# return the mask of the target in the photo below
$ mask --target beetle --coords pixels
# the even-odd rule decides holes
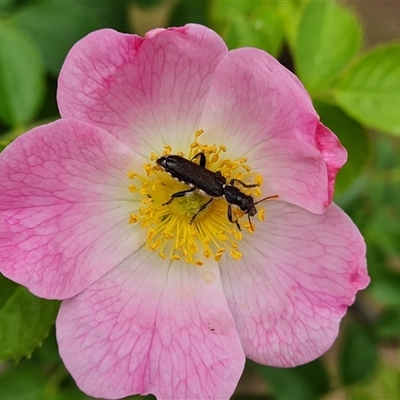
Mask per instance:
[[[279,197],[276,195],[267,197],[255,203],[252,196],[247,195],[234,185],[239,184],[245,188],[253,188],[258,186],[258,184],[247,184],[237,179],[231,179],[228,184],[226,179],[219,170],[215,172],[206,168],[206,158],[204,153],[200,152],[190,160],[177,155],[170,155],[159,158],[156,162],[168,173],[174,178],[190,186],[190,189],[185,190],[172,194],[170,200],[164,203],[163,206],[171,203],[174,199],[185,196],[197,190],[201,193],[211,197],[206,203],[202,205],[196,213],[191,218],[190,223],[191,225],[199,213],[208,207],[215,198],[220,197],[224,197],[228,203],[227,214],[228,219],[231,223],[235,223],[238,229],[242,230],[237,219],[233,220],[232,205],[239,207],[244,213],[248,215],[250,226],[252,226],[250,218],[258,213],[255,205],[267,199]],[[194,160],[199,157],[199,164],[195,163]]]

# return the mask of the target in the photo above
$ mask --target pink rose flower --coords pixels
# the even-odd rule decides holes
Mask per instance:
[[[56,324],[59,349],[63,361],[81,389],[91,396],[114,399],[134,394],[153,394],[162,399],[228,399],[233,393],[244,367],[245,357],[267,365],[289,367],[308,362],[323,354],[336,338],[341,318],[354,300],[356,292],[368,284],[364,242],[354,223],[331,201],[335,177],[348,156],[334,134],[320,122],[309,97],[299,80],[268,54],[252,47],[229,51],[216,33],[198,24],[150,32],[143,38],[106,29],[92,33],[76,44],[67,57],[59,78],[58,103],[62,119],[36,128],[16,139],[0,156],[0,272],[40,297],[63,300]],[[258,213],[249,224],[248,215],[233,207],[232,221],[238,220],[243,230],[227,219],[228,202],[220,196],[198,214],[198,210],[209,198],[197,191],[166,204],[173,194],[189,187],[171,178],[155,161],[163,155],[177,154],[190,159],[198,153],[206,154],[207,170],[220,171],[227,178],[260,185],[249,189],[237,182],[233,184],[256,201],[263,197],[274,196],[256,206]]]

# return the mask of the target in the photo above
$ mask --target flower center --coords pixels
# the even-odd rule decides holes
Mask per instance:
[[[249,218],[243,219],[246,213],[250,216],[256,213],[252,197],[261,196],[262,177],[258,174],[252,173],[244,157],[235,161],[222,157],[226,150],[225,146],[200,144],[197,139],[204,132],[198,129],[195,141],[191,144],[187,155],[178,152],[176,169],[163,169],[159,164],[161,156],[152,153],[149,158],[150,162],[143,165],[144,175],[130,170],[127,174],[133,182],[128,188],[131,193],[140,196],[142,205],[135,213],[130,213],[129,224],[138,224],[147,231],[146,247],[150,250],[155,251],[164,259],[181,260],[201,266],[205,260],[211,257],[218,262],[224,253],[228,253],[233,259],[238,260],[242,258],[238,243],[242,238],[241,225],[251,235],[254,231],[254,227]],[[229,196],[222,196],[212,194],[205,179],[211,179],[223,195],[227,187],[236,186],[238,190],[232,188],[235,198],[247,200],[253,205],[254,213],[249,212],[226,200]],[[165,145],[161,155],[168,159],[172,154],[172,146]],[[200,177],[206,186],[201,190],[195,184]],[[257,214],[259,220],[264,220],[264,210],[260,208]],[[203,174],[203,168],[209,171],[213,173]],[[199,165],[194,166],[186,160]],[[268,198],[277,198],[276,194]],[[178,178],[186,183],[179,182]]]

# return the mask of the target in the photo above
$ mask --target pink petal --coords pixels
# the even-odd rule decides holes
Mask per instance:
[[[142,233],[134,230],[128,223],[129,215],[134,207],[128,190],[129,180],[126,172],[140,161],[138,156],[113,136],[103,130],[75,120],[62,120],[36,128],[20,137],[4,150],[0,159],[0,179],[2,186],[0,197],[0,269],[5,276],[25,286],[34,293],[45,298],[65,298],[76,294],[116,265],[143,244]]]
[[[156,34],[149,34],[146,39],[133,35],[122,34],[108,29],[91,33],[72,48],[65,62],[59,78],[58,103],[62,117],[71,117],[90,122],[107,130],[134,149],[146,148],[145,155],[153,151],[159,153],[164,143],[172,144],[175,150],[187,151],[187,145],[194,140],[194,133],[199,127],[199,119],[216,65],[227,51],[225,44],[217,34],[209,29],[199,25],[190,24],[183,27],[161,30]]]
[[[242,263],[226,260],[221,263],[222,280],[229,304],[235,319],[245,352],[246,356],[262,364],[284,367],[293,366],[311,361],[327,350],[332,344],[337,335],[340,321],[347,309],[353,302],[357,291],[366,287],[369,281],[366,268],[365,253],[365,244],[356,227],[342,210],[332,203],[323,214],[314,214],[290,204],[278,201],[270,201],[267,205],[267,220],[263,223],[257,223],[256,234],[246,237],[247,245],[241,248],[245,255]]]
[[[236,158],[247,156],[250,167],[264,177],[263,193],[267,195],[278,194],[282,200],[295,204],[314,212],[321,213],[332,200],[333,186],[337,170],[345,163],[347,154],[335,135],[321,124],[309,96],[298,79],[270,55],[260,50],[249,48],[230,51],[218,65],[203,114],[200,126],[206,133],[200,138],[205,142],[217,142],[227,146],[229,157]]]
[[[57,319],[57,335],[61,357],[80,388],[91,396],[105,398],[119,398],[134,394],[155,394],[158,399],[228,399],[234,391],[243,369],[245,359],[238,335],[223,292],[218,269],[215,264],[201,268],[184,263],[174,262],[170,264],[146,250],[140,250],[122,264],[96,282],[76,297],[63,302]]]

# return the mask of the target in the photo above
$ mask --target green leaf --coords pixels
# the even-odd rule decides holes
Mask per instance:
[[[0,12],[8,9],[15,1],[16,0],[0,0]]]
[[[162,1],[164,0],[128,0],[128,4],[129,2],[138,4],[140,7],[149,8],[150,8],[157,5]]]
[[[206,25],[208,20],[207,9],[208,4],[210,0],[201,0],[191,1],[181,0],[176,2],[177,3],[172,12],[168,26],[179,26],[183,25],[187,23],[198,23]]]
[[[328,87],[333,81],[342,71],[355,55],[360,47],[362,30],[355,16],[346,9],[339,6],[333,2],[327,1],[321,2],[309,2],[304,11],[298,28],[298,32],[294,50],[294,56],[297,73],[308,90],[313,91]]]
[[[69,386],[65,387],[61,387],[56,399],[52,398],[48,399],[51,400],[69,400],[73,399],[74,400],[90,400],[94,398],[90,398],[81,391],[80,391],[78,387],[74,386],[71,387]],[[144,400],[145,399],[139,397],[136,399],[140,400]],[[126,398],[126,400],[129,400],[129,398]],[[42,399],[37,399],[40,400]]]
[[[0,118],[8,125],[14,127],[27,122],[32,119],[42,103],[45,85],[44,80],[44,74],[41,62],[40,57],[35,48],[28,38],[19,31],[10,25],[0,21]]]
[[[314,105],[320,117],[322,122],[336,134],[341,142],[348,152],[348,158],[347,162],[339,172],[337,176],[335,187],[335,195],[340,194],[352,184],[359,176],[366,165],[370,155],[370,143],[365,130],[360,124],[345,114],[342,110],[335,106],[319,101],[314,101]]]
[[[329,378],[323,363],[318,359],[307,364],[290,369],[259,366],[259,371],[263,374],[277,399],[288,400],[309,400],[320,399],[322,395],[326,394],[329,389]]]
[[[387,306],[396,307],[400,307],[400,276],[396,275],[393,273],[387,273],[388,276],[382,279],[372,281],[369,291],[378,301]]]
[[[45,390],[47,382],[47,377],[40,368],[40,366],[33,364],[31,365],[25,364],[16,366],[8,370],[0,376],[0,399],[21,400],[51,400],[45,393]]]
[[[23,287],[15,284],[1,275],[0,276],[0,360],[13,359],[17,360],[24,356],[30,356],[33,350],[42,343],[44,338],[48,335],[50,329],[53,324],[58,311],[59,305],[59,301],[48,301],[34,296]]]
[[[347,388],[345,398],[353,400],[396,400],[400,399],[400,372],[398,366],[395,362],[392,361],[396,351],[396,348],[392,348],[392,354],[388,357],[391,349],[387,347],[386,351],[382,352],[383,358],[382,356],[375,374],[369,379]]]
[[[283,26],[278,12],[272,3],[266,2],[228,2],[215,1],[212,10],[217,27],[230,49],[248,46],[260,48],[268,52],[273,55],[277,56],[283,43]]]
[[[75,400],[84,399],[89,400],[89,398],[77,388],[76,384],[63,364],[58,352],[58,347],[55,333],[55,329],[51,329],[48,337],[44,340],[43,345],[35,350],[30,359],[22,359],[14,368],[12,367],[5,373],[9,391],[15,397],[6,397],[20,399],[27,395],[29,399],[46,400]],[[22,374],[26,382],[21,389],[20,379],[17,378]],[[40,372],[40,376],[36,375],[36,371]],[[1,377],[0,379],[0,387],[2,387]],[[1,389],[0,392],[0,398],[6,398],[1,396]]]
[[[89,397],[82,392],[77,388],[76,384],[64,366],[58,353],[58,348],[55,336],[55,331],[53,328],[49,335],[44,341],[42,346],[37,348],[30,359],[22,359],[18,364],[6,363],[2,365],[2,370],[0,374],[0,399],[21,400],[89,400]]]
[[[335,89],[335,98],[339,105],[348,113],[353,117],[362,123],[374,128],[390,133],[400,135],[400,42],[395,42],[372,49],[365,54],[348,68],[338,83]]]
[[[45,66],[48,71],[56,77],[69,50],[77,41],[90,32],[102,27],[101,21],[93,11],[77,2],[58,2],[47,1],[30,4],[22,8],[12,16],[12,20],[35,44],[39,50]]]
[[[386,340],[395,339],[400,337],[400,311],[398,307],[393,307],[383,312],[378,319],[376,323],[376,333],[381,339]]]
[[[378,245],[387,257],[398,258],[400,255],[399,241],[400,243],[400,227],[398,223],[400,215],[400,210],[393,204],[389,209],[385,207],[383,201],[380,205],[377,201],[376,207],[379,207],[369,219],[368,229],[365,236],[368,237],[369,242]],[[392,187],[385,187],[381,184],[381,196],[384,197],[386,196],[391,197]],[[371,185],[371,188],[376,187],[375,185]],[[400,300],[400,290],[399,292],[399,302]]]
[[[244,2],[242,1],[236,2],[225,0],[215,0],[211,2],[211,9],[212,17],[219,23],[224,24],[227,20],[231,20],[236,14],[246,14],[256,7],[258,3],[256,0],[252,0]]]
[[[285,0],[287,1],[275,2],[272,3],[276,9],[281,19],[285,33],[285,37],[291,51],[293,52],[295,47],[297,35],[298,26],[303,14],[306,3],[301,0]]]
[[[345,332],[344,341],[340,350],[339,367],[340,376],[342,381],[346,386],[362,380],[372,373],[376,366],[378,356],[376,346],[363,327],[362,327],[351,320]]]

